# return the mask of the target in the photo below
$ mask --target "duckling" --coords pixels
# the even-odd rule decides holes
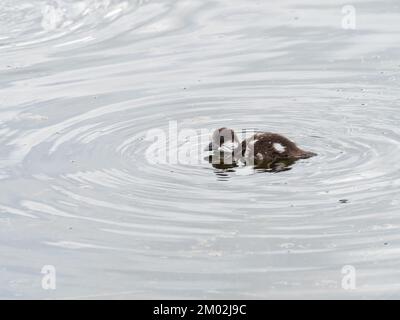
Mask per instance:
[[[214,131],[212,138],[207,150],[216,152],[220,152],[220,156],[223,155],[226,160],[226,154],[236,160],[244,158],[246,164],[251,164],[261,168],[270,168],[281,167],[283,163],[291,164],[300,159],[306,159],[316,155],[315,153],[302,150],[294,143],[282,135],[266,132],[259,132],[244,140],[240,143],[234,130],[229,128],[221,128]]]

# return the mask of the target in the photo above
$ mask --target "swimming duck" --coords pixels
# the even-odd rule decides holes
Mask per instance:
[[[257,132],[252,136],[244,140],[240,143],[238,138],[233,129],[227,128],[220,128],[215,130],[212,136],[212,140],[207,148],[209,151],[220,152],[220,154],[226,154],[226,153],[234,159],[244,158],[246,163],[270,168],[277,164],[287,163],[289,165],[300,159],[306,159],[316,155],[315,153],[302,150],[294,143],[287,138],[278,134],[266,132]]]

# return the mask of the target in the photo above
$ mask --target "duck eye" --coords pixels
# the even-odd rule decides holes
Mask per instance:
[[[280,153],[284,153],[282,152],[286,151],[286,149],[282,144],[278,143],[274,143],[273,145],[274,149]]]

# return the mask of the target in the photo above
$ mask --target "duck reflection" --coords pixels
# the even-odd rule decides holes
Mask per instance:
[[[255,169],[260,172],[279,172],[286,171],[290,170],[292,165],[296,162],[296,160],[290,159],[283,159],[272,161],[257,160],[257,159],[254,160],[243,157],[236,159],[229,155],[217,152],[214,153],[204,158],[211,164],[213,168],[220,170],[224,170],[227,172],[235,172],[234,169],[242,166],[246,166],[250,165]]]

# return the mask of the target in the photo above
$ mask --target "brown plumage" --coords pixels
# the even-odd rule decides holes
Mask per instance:
[[[242,156],[249,158],[253,158],[257,161],[265,161],[270,162],[283,159],[305,159],[316,155],[315,153],[302,150],[294,143],[285,137],[278,134],[265,132],[261,132],[255,134],[251,137],[243,141],[241,145]]]

